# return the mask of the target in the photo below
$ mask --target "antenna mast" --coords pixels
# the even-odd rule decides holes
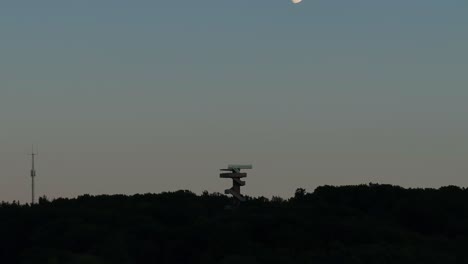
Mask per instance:
[[[35,164],[35,156],[38,154],[34,152],[34,147],[33,145],[31,154],[32,160],[32,165],[30,174],[32,182],[31,183],[31,189],[32,193],[31,200],[31,204],[32,206],[35,202],[35,190],[34,179],[36,175]]]

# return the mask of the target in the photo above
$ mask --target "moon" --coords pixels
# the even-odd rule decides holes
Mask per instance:
[[[302,0],[291,0],[293,4],[298,4],[302,2]]]

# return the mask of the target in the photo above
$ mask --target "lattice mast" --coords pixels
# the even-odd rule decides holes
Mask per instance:
[[[36,176],[35,163],[35,158],[37,155],[38,154],[34,152],[34,146],[32,149],[31,156],[32,160],[31,158],[32,165],[31,163],[31,169],[30,173],[31,179],[31,204],[34,204],[35,202],[35,183],[34,181]]]

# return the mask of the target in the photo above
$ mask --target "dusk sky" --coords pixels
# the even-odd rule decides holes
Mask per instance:
[[[288,0],[228,0],[130,1],[126,0],[34,1],[15,1],[0,2],[0,200],[30,202],[30,158],[31,144],[38,146],[37,175],[37,194],[52,197],[73,197],[83,194],[129,194],[180,190],[222,192],[232,184],[228,180],[219,178],[219,169],[233,163],[254,164],[243,192],[248,195],[290,197],[299,186],[311,191],[319,185],[342,185],[368,183],[387,183],[410,187],[468,186],[468,0],[305,0],[297,5]]]

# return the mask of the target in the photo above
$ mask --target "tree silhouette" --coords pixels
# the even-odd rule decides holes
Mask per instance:
[[[157,194],[81,196],[75,199],[56,199],[51,201],[42,196],[34,207],[16,202],[0,204],[0,263],[197,263],[423,263],[468,263],[468,189],[451,186],[435,189],[405,189],[397,186],[373,184],[353,186],[321,186],[310,194],[300,187],[288,201],[276,196],[270,200],[264,197],[248,197],[247,201],[236,209],[226,210],[226,206],[231,204],[231,198],[221,194],[205,192],[199,196],[187,190]]]

